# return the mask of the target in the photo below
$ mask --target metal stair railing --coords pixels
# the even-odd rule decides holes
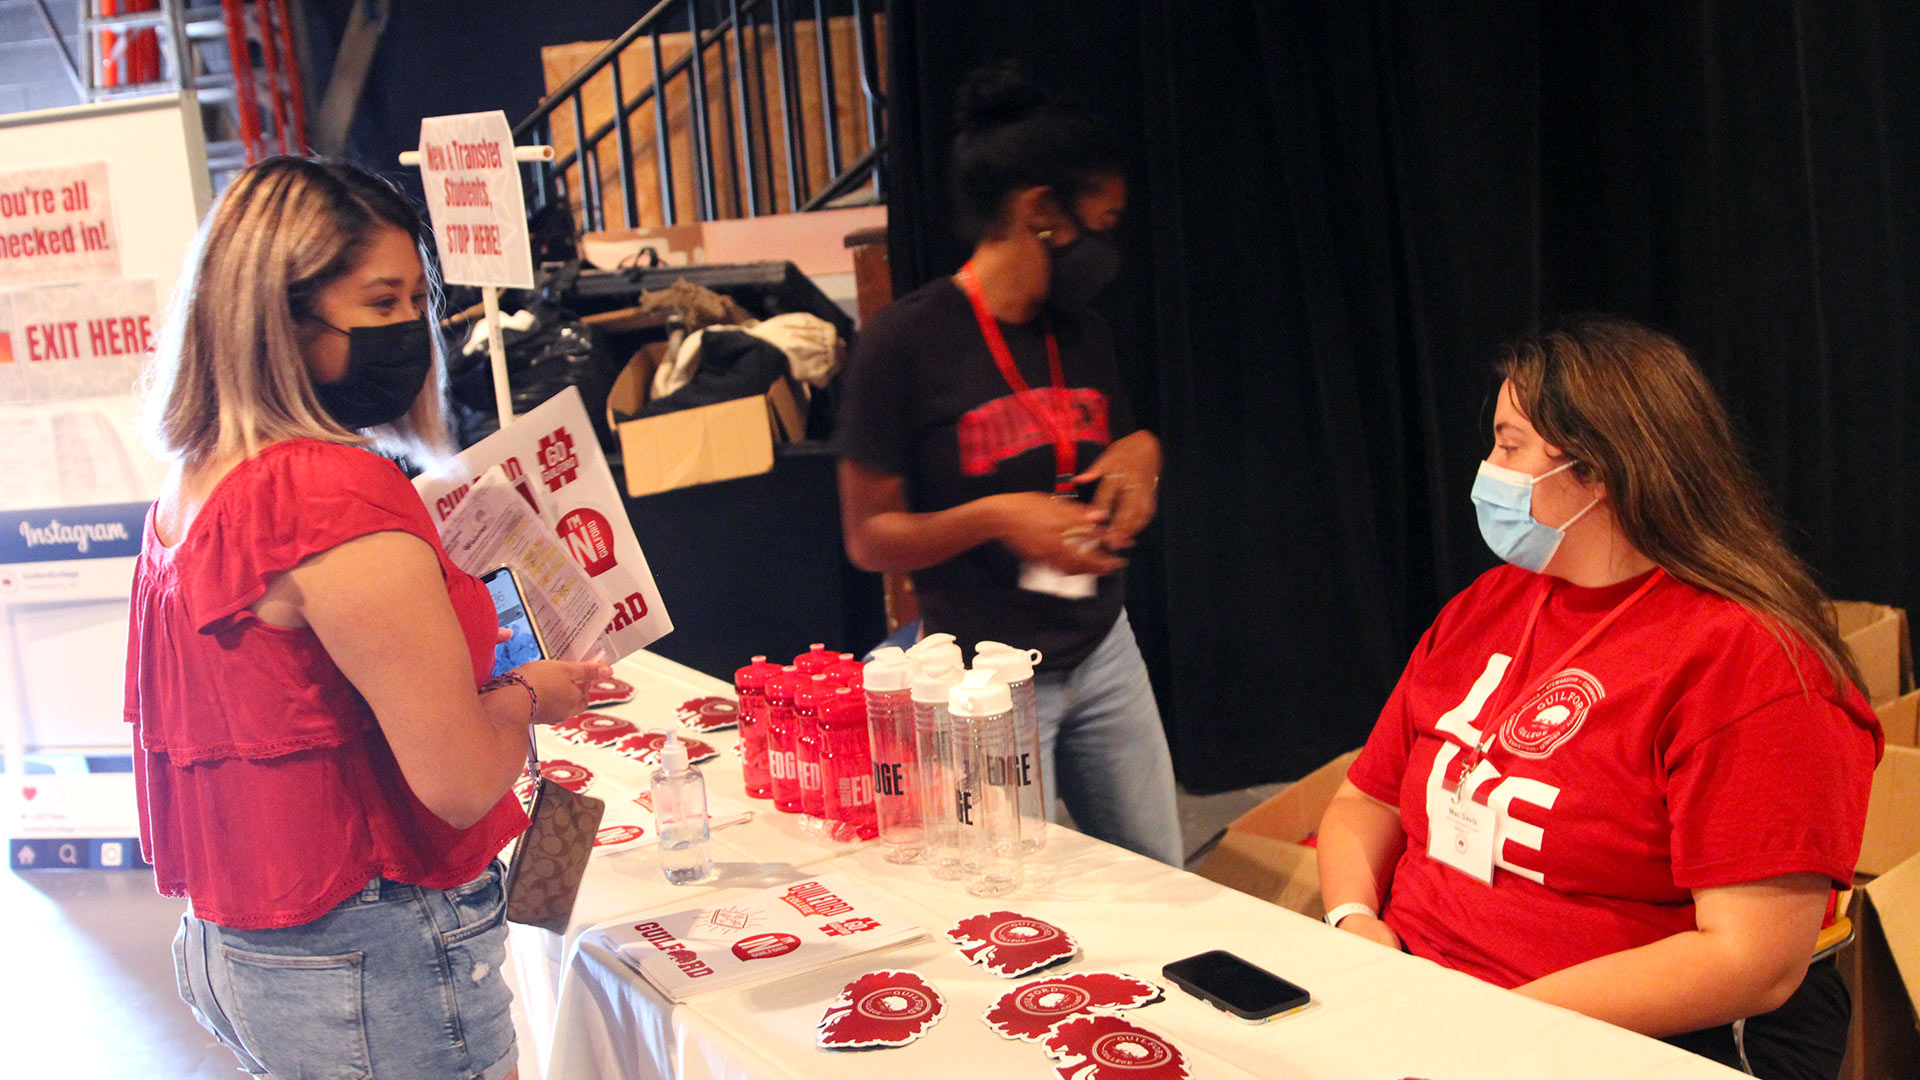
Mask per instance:
[[[783,212],[775,187],[772,98],[777,94],[783,148],[787,211],[817,210],[871,183],[875,201],[883,199],[880,160],[885,99],[879,72],[873,19],[884,11],[884,0],[811,0],[827,179],[815,188],[807,162],[806,118],[800,108],[801,73],[794,37],[803,0],[661,0],[558,87],[512,130],[517,142],[552,142],[552,114],[567,108],[575,136],[574,147],[556,160],[535,165],[540,177],[531,194],[539,207],[578,195],[578,227],[584,232],[608,228],[599,149],[610,135],[615,141],[623,224],[629,229],[640,225],[630,118],[651,103],[662,223],[678,225],[673,163],[676,130],[668,123],[667,90],[676,78],[686,78],[696,215],[699,221]],[[837,105],[844,91],[834,76],[831,15],[851,17],[867,148],[852,162],[843,162]],[[588,132],[583,97],[588,82],[605,71],[610,75],[614,116]],[[652,79],[629,98],[619,58],[644,37],[651,47]],[[719,50],[725,161],[717,159],[707,73],[709,52]],[[690,48],[670,63],[662,64],[661,33],[685,32]],[[768,83],[762,33],[772,35],[775,86]],[[723,206],[719,178],[725,168],[732,206]],[[577,170],[578,193],[568,192],[568,170]]]

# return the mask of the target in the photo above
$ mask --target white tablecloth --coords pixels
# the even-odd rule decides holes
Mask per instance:
[[[667,885],[651,845],[594,858],[566,938],[515,925],[510,944],[525,1080],[799,1078],[1049,1077],[1052,1065],[1037,1045],[1001,1039],[981,1021],[990,1004],[1013,984],[962,960],[942,933],[967,915],[1004,908],[1054,922],[1077,938],[1083,954],[1055,972],[1114,970],[1165,986],[1166,1000],[1122,1015],[1168,1037],[1186,1053],[1192,1076],[1448,1080],[1728,1077],[1737,1074],[1683,1051],[1329,929],[1310,919],[1064,829],[1051,829],[1047,848],[1027,862],[1027,880],[1011,896],[982,901],[920,867],[888,865],[877,845],[821,845],[801,835],[796,819],[757,800],[755,820],[714,832],[714,855],[721,877],[709,887],[767,886],[831,870],[871,885],[934,937],[756,988],[715,992],[675,1006],[595,946],[574,947],[580,929],[631,913],[683,904],[702,890]],[[860,1052],[827,1052],[814,1046],[815,1024],[843,985],[864,971],[883,967],[913,969],[945,995],[948,1013],[924,1037],[905,1048]],[[1222,947],[1307,988],[1316,1000],[1306,1011],[1263,1025],[1245,1025],[1166,984],[1159,971],[1170,960]],[[665,726],[682,700],[731,689],[691,669],[643,653],[622,662],[618,674],[638,688],[634,703],[605,710],[650,727]],[[712,792],[745,800],[731,733],[703,737],[724,751],[704,768]],[[641,789],[643,769],[590,755],[553,739],[542,754],[582,761],[624,788]]]

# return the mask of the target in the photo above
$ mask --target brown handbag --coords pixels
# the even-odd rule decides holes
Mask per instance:
[[[529,727],[529,767],[538,778],[529,812],[530,825],[515,843],[505,882],[507,919],[564,935],[570,923],[573,907],[593,849],[596,833],[605,811],[605,801],[575,793],[540,775],[537,750]]]

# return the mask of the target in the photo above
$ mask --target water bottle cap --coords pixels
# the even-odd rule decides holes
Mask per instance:
[[[950,666],[964,670],[965,662],[961,647],[950,640],[934,642],[931,638],[906,651],[907,655],[924,667],[930,664],[938,666]],[[936,635],[947,639],[950,635]]]
[[[1000,672],[1004,680],[1009,683],[1021,682],[1033,678],[1035,666],[1043,657],[1039,650],[1016,650],[1003,646],[1004,651],[976,652],[975,667],[988,667]]]
[[[944,656],[921,662],[912,683],[911,694],[915,702],[944,705],[948,702],[950,689],[961,680],[963,672],[957,663],[947,662]]]
[[[976,663],[980,657],[996,654],[1016,651],[1013,647],[1001,642],[988,640],[978,642],[975,647]]]
[[[819,710],[821,723],[828,728],[837,728],[843,725],[865,727],[864,693],[846,686],[838,689],[822,703]]]
[[[737,669],[734,676],[735,688],[743,693],[755,689],[764,689],[768,678],[768,672],[763,658],[759,658],[755,662]]]
[[[911,689],[918,665],[898,647],[888,647],[876,651],[873,658],[864,667],[863,686],[870,691],[887,692]]]
[[[813,643],[807,652],[793,658],[793,663],[802,673],[811,674],[826,671],[840,659],[838,653],[827,649],[822,643]]]
[[[945,633],[928,634],[906,650],[909,656],[922,657],[929,652],[948,645],[953,645],[957,647],[957,640],[953,635]]]
[[[959,684],[950,690],[950,711],[954,716],[974,718],[998,715],[1010,711],[1012,707],[1011,693],[1006,683],[1000,679],[998,672],[991,668],[976,667],[966,673]]]
[[[678,731],[669,731],[667,739],[661,749],[662,770],[671,775],[685,772],[689,767],[689,755],[687,745],[679,739]]]
[[[791,702],[800,679],[797,670],[791,666],[785,666],[780,669],[778,673],[770,676],[766,683],[769,700]]]
[[[796,707],[802,708],[817,707],[819,703],[827,699],[839,685],[822,673],[797,679],[793,696]]]

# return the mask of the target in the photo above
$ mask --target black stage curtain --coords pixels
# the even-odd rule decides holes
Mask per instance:
[[[952,270],[965,252],[947,234],[944,176],[952,86],[976,63],[1018,56],[1054,87],[1108,110],[1134,150],[1134,203],[1122,237],[1131,265],[1106,302],[1140,408],[1168,447],[1161,520],[1131,570],[1132,608],[1159,689],[1181,781],[1199,792],[1297,776],[1363,739],[1411,647],[1440,606],[1493,562],[1478,537],[1466,492],[1490,441],[1490,350],[1547,313],[1579,309],[1616,311],[1667,329],[1695,351],[1727,401],[1796,544],[1833,595],[1917,606],[1920,576],[1908,547],[1920,536],[1920,487],[1910,481],[1920,389],[1909,313],[1920,299],[1920,74],[1920,8],[1894,0],[1554,4],[1541,2],[1200,4],[1169,0],[952,1],[893,4],[892,241],[897,290]]]

